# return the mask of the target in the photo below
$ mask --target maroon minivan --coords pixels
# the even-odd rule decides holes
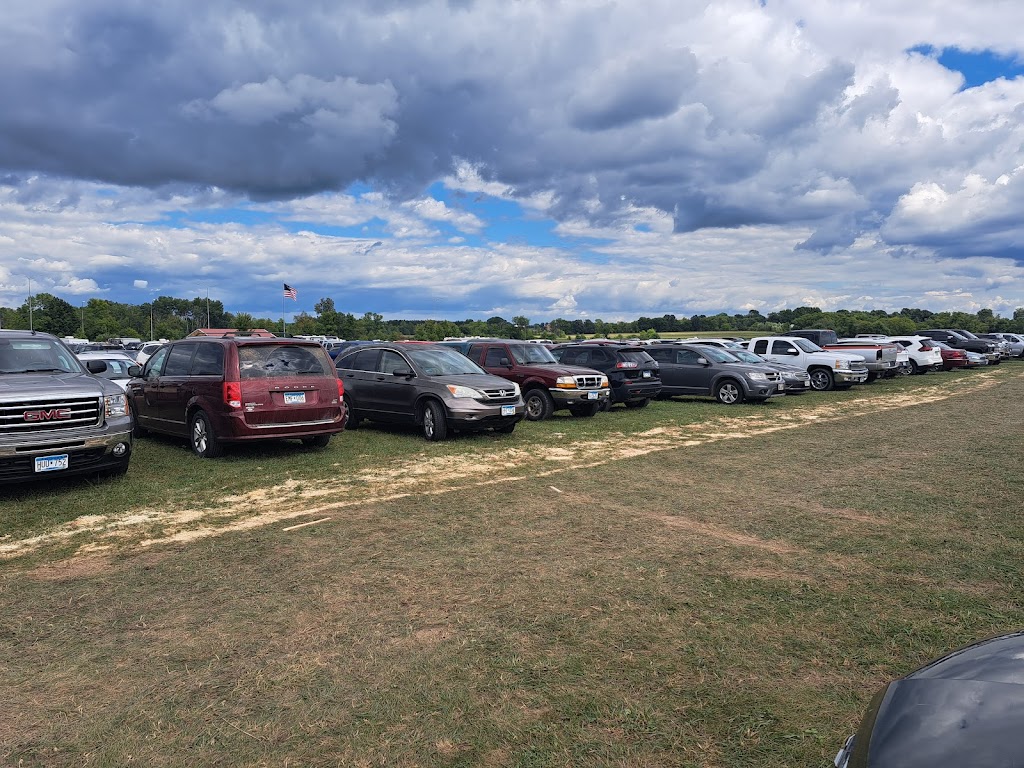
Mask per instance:
[[[344,430],[349,415],[343,401],[343,386],[326,351],[317,343],[300,339],[229,336],[222,338],[189,338],[169,343],[157,350],[146,362],[140,378],[132,379],[126,388],[135,415],[137,436],[150,431],[188,438],[193,451],[200,457],[219,457],[225,443],[264,439],[297,438],[308,446],[325,447],[333,434]]]

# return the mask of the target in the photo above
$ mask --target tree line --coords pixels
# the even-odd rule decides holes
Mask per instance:
[[[721,313],[710,315],[640,317],[633,321],[613,321],[557,318],[548,322],[531,323],[524,315],[508,320],[497,315],[484,320],[385,320],[382,315],[369,311],[360,316],[338,310],[332,298],[321,298],[314,306],[314,313],[300,312],[285,326],[281,318],[259,318],[246,313],[225,312],[222,301],[200,297],[185,299],[162,296],[151,302],[135,305],[93,298],[77,306],[50,293],[38,293],[16,308],[0,307],[0,328],[34,329],[60,336],[72,336],[97,340],[120,337],[177,339],[203,327],[230,328],[245,331],[261,328],[291,335],[329,335],[347,339],[401,339],[438,340],[452,336],[489,336],[505,338],[573,338],[581,336],[629,336],[656,337],[663,333],[716,332],[728,335],[735,332],[781,333],[798,328],[831,328],[843,337],[863,333],[908,334],[923,328],[962,328],[976,333],[995,332],[1024,333],[1024,307],[1017,308],[1010,318],[998,316],[989,308],[975,312],[935,312],[918,308],[904,308],[897,312],[848,310],[828,312],[812,306],[781,310],[763,315],[754,309],[744,314]]]

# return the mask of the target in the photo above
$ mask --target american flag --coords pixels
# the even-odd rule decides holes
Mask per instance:
[[[283,296],[293,300],[297,300],[297,291],[292,287],[285,282],[283,285]]]

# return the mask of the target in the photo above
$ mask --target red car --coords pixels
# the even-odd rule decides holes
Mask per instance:
[[[349,413],[343,401],[344,388],[327,353],[317,342],[288,338],[225,337],[221,338],[189,338],[165,344],[147,360],[141,376],[128,382],[127,391],[135,415],[137,435],[150,431],[188,438],[193,452],[204,459],[221,455],[225,443],[278,438],[298,438],[307,446],[326,447],[332,435],[345,429]]]
[[[956,349],[941,341],[932,340],[931,344],[938,347],[942,356],[942,369],[947,371],[968,366],[968,360],[966,352],[960,349]]]

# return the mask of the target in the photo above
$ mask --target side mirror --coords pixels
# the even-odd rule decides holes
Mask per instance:
[[[392,376],[410,378],[414,376],[414,374],[412,370],[408,368],[396,368],[393,372]]]
[[[105,372],[108,368],[107,363],[102,360],[90,360],[86,362],[86,367],[89,372],[93,374],[97,374]]]
[[[138,365],[132,365],[128,367],[128,373],[130,377],[136,378],[142,376],[142,367]]]
[[[709,362],[706,358],[702,357],[698,357],[696,361],[699,365],[707,366],[711,364]]]
[[[797,356],[799,355],[799,351],[795,349],[791,348],[787,350],[786,350],[785,354],[793,356]]]
[[[508,358],[501,358],[499,362],[499,365],[504,367],[511,368],[512,366]]]

